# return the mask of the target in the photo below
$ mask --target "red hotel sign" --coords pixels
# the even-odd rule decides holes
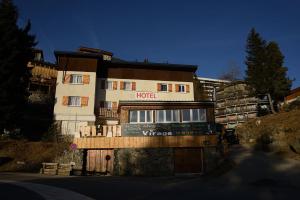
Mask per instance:
[[[153,100],[158,99],[158,95],[156,93],[150,92],[136,92],[136,99],[145,100]]]

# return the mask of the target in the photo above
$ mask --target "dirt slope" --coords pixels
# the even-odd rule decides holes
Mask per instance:
[[[42,162],[51,162],[58,155],[63,151],[66,145],[57,143],[45,142],[33,142],[21,140],[0,140],[0,171],[28,171],[35,172],[39,171]]]
[[[283,111],[276,114],[266,116],[251,120],[237,127],[236,131],[239,137],[241,143],[252,143],[266,150],[277,151],[289,152],[291,151],[295,152],[300,153],[300,109],[297,108],[287,112]]]

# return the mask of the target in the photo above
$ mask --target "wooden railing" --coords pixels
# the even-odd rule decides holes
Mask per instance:
[[[119,118],[119,114],[118,114],[117,110],[110,109],[104,108],[99,108],[98,111],[98,115],[99,117],[108,118]]]
[[[74,142],[77,146],[77,148],[82,149],[99,149],[122,148],[155,148],[178,147],[197,147],[212,146],[216,146],[218,141],[217,135],[204,135],[202,136],[163,136],[141,137],[109,137],[111,138],[106,137],[84,138],[74,138]]]

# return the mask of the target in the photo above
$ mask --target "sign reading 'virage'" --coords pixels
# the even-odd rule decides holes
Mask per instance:
[[[153,100],[158,99],[158,95],[157,93],[149,92],[136,92],[136,99],[143,100]]]
[[[172,136],[193,135],[198,135],[209,134],[213,132],[215,132],[215,128],[214,124],[212,124],[204,122],[199,122],[195,123],[174,123],[166,124],[168,123],[154,124],[123,124],[122,127],[122,136]]]

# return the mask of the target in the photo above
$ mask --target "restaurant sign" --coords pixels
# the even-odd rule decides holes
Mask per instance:
[[[198,135],[209,134],[213,132],[215,132],[215,128],[214,124],[209,123],[205,122],[199,122],[195,123],[169,123],[147,124],[123,124],[122,127],[122,136],[173,136],[194,135]]]

